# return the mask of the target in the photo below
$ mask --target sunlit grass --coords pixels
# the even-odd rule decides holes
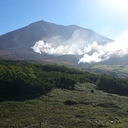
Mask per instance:
[[[51,128],[55,127],[60,126],[64,128],[98,128],[102,127],[109,128],[124,128],[128,126],[128,105],[127,100],[128,102],[128,97],[105,93],[101,91],[95,89],[97,85],[95,85],[87,83],[85,84],[77,84],[74,91],[69,90],[55,89],[51,92],[44,96],[31,100],[27,100],[22,102],[15,101],[5,101],[0,103],[0,127],[3,128],[17,128],[25,126],[30,126],[34,124],[38,124],[40,120],[42,123],[42,127]],[[66,101],[69,101],[74,104],[65,104]],[[38,128],[40,126],[35,126],[35,128],[37,127]]]
[[[120,65],[110,65],[100,64],[102,65],[98,64],[96,65],[92,65],[83,67],[84,70],[88,70],[93,72],[96,73],[102,74],[106,74],[117,77],[128,78],[128,65],[122,65],[124,66]]]

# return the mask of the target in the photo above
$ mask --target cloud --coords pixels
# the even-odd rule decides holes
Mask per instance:
[[[128,55],[128,30],[126,30],[123,32],[118,36],[117,36],[115,41],[114,42],[110,42],[106,44],[102,45],[100,45],[97,43],[96,42],[88,45],[88,46],[84,48],[86,49],[90,49],[90,51],[95,51],[97,52],[93,52],[90,56],[88,51],[85,55],[84,53],[84,55],[79,61],[78,63],[84,62],[83,63],[87,62],[90,63],[95,62],[99,62],[107,60],[110,58],[115,56],[116,57],[123,57],[124,55]]]
[[[35,43],[35,44],[32,48],[34,51],[41,54],[42,53],[52,54],[59,55],[67,55],[65,54],[72,55],[80,55],[84,53],[81,50],[87,42],[86,43],[84,31],[83,29],[78,29],[80,30],[76,30],[73,34],[72,37],[68,40],[66,40],[59,36],[54,37],[42,40],[39,41]],[[45,40],[47,41],[44,41]]]
[[[126,30],[123,32],[118,36],[117,36],[115,41],[104,44],[98,44],[98,42],[93,42],[88,44],[82,31],[80,30],[81,31],[76,31],[69,40],[65,40],[60,37],[54,37],[49,39],[45,39],[47,40],[46,42],[42,40],[39,41],[35,43],[35,45],[31,48],[36,52],[42,54],[40,53],[44,53],[58,55],[83,55],[83,57],[79,59],[79,62],[77,63],[86,63],[84,62],[90,63],[94,63],[101,62],[107,60],[112,57],[121,57],[125,55],[128,55],[128,30]]]
[[[39,40],[41,41],[36,42],[34,46],[32,48],[34,51],[41,54],[42,53],[52,54],[59,55],[67,55],[65,54],[70,55],[81,55],[82,53],[82,51],[80,49],[76,50],[78,47],[78,45],[77,44],[73,44],[67,45],[69,44],[65,45],[60,45],[56,47],[55,48],[54,44],[45,43],[43,40]]]

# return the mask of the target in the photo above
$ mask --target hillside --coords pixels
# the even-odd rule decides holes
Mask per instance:
[[[81,65],[77,66],[76,68],[86,71],[87,71],[98,74],[106,74],[110,76],[119,78],[123,78],[127,79],[128,77],[128,65],[126,64],[118,64],[116,63],[112,65],[113,64],[109,64],[103,63],[105,64],[101,63],[97,63],[99,64],[95,64]]]
[[[94,84],[93,84],[85,82],[84,84],[77,83],[74,90],[60,89],[58,88],[54,89],[45,95],[42,95],[36,98],[23,101],[11,101],[5,100],[7,101],[0,102],[0,115],[1,119],[0,123],[0,127],[5,128],[18,128],[22,127],[23,128],[31,126],[31,127],[38,128],[40,123],[38,122],[41,122],[42,127],[53,128],[53,127],[58,128],[92,128],[100,127],[111,128],[123,128],[127,127],[128,123],[127,121],[128,117],[127,109],[128,107],[127,101],[128,99],[127,97],[103,92],[96,89],[98,87]]]
[[[78,70],[73,68],[68,68],[65,66],[61,66],[38,63],[34,62],[18,61],[0,61],[0,111],[0,115],[1,119],[0,123],[0,127],[4,128],[8,128],[25,127],[35,125],[35,128],[39,127],[39,123],[41,120],[42,127],[46,127],[51,128],[51,127],[72,128],[92,128],[96,127],[117,128],[123,128],[128,125],[127,120],[128,116],[127,111],[128,103],[127,105],[128,85],[128,81],[127,79],[112,77],[105,75],[98,75],[83,71]]]
[[[40,95],[45,94],[55,88],[59,88],[73,90],[75,89],[75,84],[79,82],[80,83],[89,82],[97,85],[97,89],[100,89],[107,92],[122,95],[127,95],[128,93],[128,80],[123,78],[119,78],[113,77],[103,74],[101,75],[90,73],[86,71],[81,71],[73,68],[69,68],[65,66],[59,66],[52,64],[43,64],[35,62],[17,61],[0,61],[0,72],[1,70],[0,79],[0,90],[1,100],[23,100],[40,96]]]

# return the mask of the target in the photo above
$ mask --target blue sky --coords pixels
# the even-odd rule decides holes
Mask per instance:
[[[54,23],[64,25],[69,25],[74,24],[82,27],[91,29],[105,36],[109,37],[113,39],[123,31],[128,29],[128,4],[127,0],[0,0],[0,35],[4,34],[6,33],[17,29],[28,25],[33,22],[40,21],[38,20],[43,20]]]

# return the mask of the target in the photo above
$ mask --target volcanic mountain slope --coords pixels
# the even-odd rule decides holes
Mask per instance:
[[[73,36],[78,36],[79,39],[82,39],[81,38],[85,40],[85,44],[87,44],[91,43],[95,41],[99,43],[99,44],[103,44],[109,42],[113,41],[112,40],[101,35],[100,35],[93,31],[89,29],[85,29],[81,27],[74,25],[65,26],[59,25],[52,23],[46,22],[42,20],[31,24],[27,26],[11,32],[5,34],[0,36],[0,59],[11,59],[34,60],[38,60],[51,59],[58,58],[58,56],[50,54],[50,55],[44,52],[43,54],[39,54],[33,51],[32,47],[34,46],[37,41],[41,40],[46,41],[55,37],[57,37],[61,38],[62,41],[59,42],[59,44],[63,44],[64,41],[68,40]],[[73,42],[74,41],[73,43],[78,43],[80,42],[76,42],[74,38]],[[78,57],[74,57],[77,58],[78,61]],[[53,44],[56,45],[58,44]]]

